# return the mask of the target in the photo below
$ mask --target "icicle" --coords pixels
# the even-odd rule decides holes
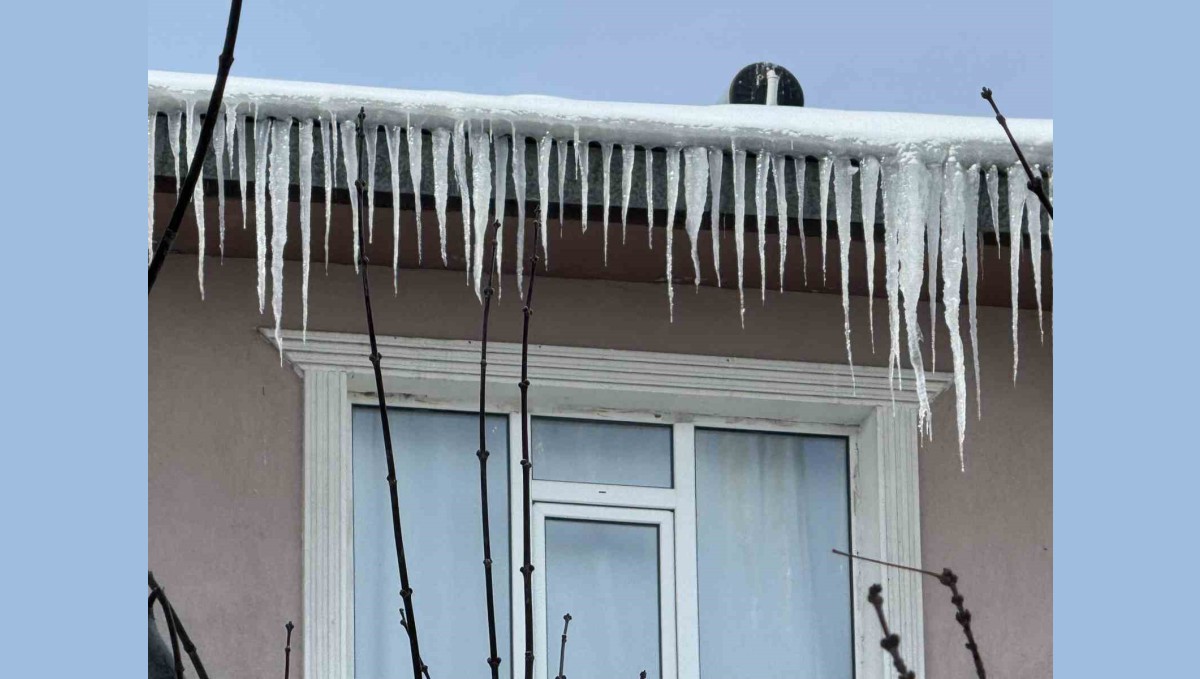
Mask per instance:
[[[359,161],[356,143],[356,129],[354,120],[341,121],[340,139],[342,148],[342,156],[350,201],[352,217],[352,232],[353,254],[355,271],[358,272],[360,255],[359,246],[359,221],[358,214],[360,207],[358,200],[358,192],[355,187],[359,173]]]
[[[408,154],[408,165],[410,176],[410,181],[413,189],[415,226],[417,244],[418,266],[423,262],[422,195],[422,160],[423,134],[421,129],[411,125],[409,120],[405,132]],[[442,253],[444,266],[445,264],[444,236]],[[444,223],[444,217],[441,217],[441,223]],[[441,158],[445,158],[444,152]]]
[[[1038,314],[1040,341],[1044,343],[1043,315],[1042,306],[1042,278],[1041,257],[1042,245],[1041,241],[1042,231],[1041,217],[1042,207],[1039,199],[1033,191],[1026,189],[1027,226],[1030,238],[1030,257],[1033,270],[1036,303]],[[1035,164],[1034,169],[1035,176],[1040,175],[1040,167]]]
[[[648,243],[650,249],[653,249],[654,206],[653,173],[653,153],[650,147],[644,148],[646,187],[647,217]]]
[[[784,277],[788,243],[788,208],[786,194],[786,171],[787,157],[781,154],[772,157],[772,169],[774,177],[774,185],[776,194],[777,220],[780,246],[779,273],[779,286],[781,293],[784,289]],[[800,225],[802,231],[803,222],[801,214]]]
[[[982,412],[978,338],[977,333],[977,291],[979,258],[978,235],[978,218],[980,183],[980,168],[978,164],[970,165],[965,178],[964,232],[964,257],[967,271],[968,315],[974,368],[977,409],[977,417],[981,419]]]
[[[200,165],[200,169],[192,197],[198,234],[198,259],[197,270],[198,282],[201,299],[205,297],[204,280],[205,244],[206,246],[203,181],[203,157],[196,160]],[[195,102],[189,102],[187,118],[188,122],[186,130],[186,142],[188,162],[191,163],[196,153],[201,129],[201,124],[198,116],[195,111]]]
[[[735,206],[734,213],[734,231],[737,266],[737,275],[741,326],[744,328],[745,305],[744,296],[744,232],[745,210],[745,170],[747,158],[746,151],[737,149],[734,145],[732,149],[733,171],[733,193]]]
[[[819,164],[820,225],[821,260],[822,276],[822,285],[826,284],[827,241],[828,231],[828,202],[830,183],[830,172],[833,159],[829,154],[821,158]]]
[[[461,200],[464,248],[465,269],[468,285],[472,284],[472,219],[470,187],[467,172],[467,166],[466,155],[468,151],[464,121],[456,121],[453,133],[453,164],[457,185]]]
[[[495,157],[494,162],[494,220],[503,225],[506,208],[506,199],[508,176],[509,146],[509,138],[504,136],[496,136],[493,143]],[[497,263],[496,270],[496,291],[502,296],[501,274],[503,261],[503,250],[504,238],[502,232],[497,236],[494,256]]]
[[[609,218],[609,210],[611,194],[611,162],[614,145],[611,143],[604,143],[602,146],[602,169],[603,191],[602,189],[603,201],[603,257],[605,266],[607,266],[608,234]]]
[[[518,296],[523,299],[523,278],[525,243],[526,179],[526,137],[516,133],[514,125],[512,147],[512,177],[517,205],[516,271],[518,290]],[[541,182],[541,175],[539,171],[539,181],[543,185],[549,182]]]
[[[708,151],[708,156],[711,198],[710,220],[712,255],[717,287],[721,287],[720,268],[720,204],[723,168],[723,151],[711,147]]]
[[[261,315],[265,309],[267,262],[267,237],[268,227],[266,222],[267,180],[268,153],[272,120],[259,115],[256,107],[254,119],[254,182],[255,220],[259,310]]]
[[[807,287],[807,269],[806,236],[804,230],[804,214],[806,193],[805,188],[807,163],[804,156],[793,159],[798,204],[797,208],[802,264],[802,274],[803,284]]]
[[[860,180],[862,221],[864,232],[868,293],[870,340],[873,354],[875,349],[873,314],[873,300],[875,276],[875,249],[874,232],[876,217],[876,205],[880,171],[880,164],[877,158],[868,155],[860,164]]]
[[[565,183],[568,153],[568,141],[560,139],[554,141],[557,153],[557,163],[558,197],[559,207],[558,214],[560,225],[560,235],[564,223],[565,207]],[[546,245],[545,237],[542,244]],[[542,219],[545,220],[544,214]]]
[[[999,190],[999,170],[995,165],[991,165],[987,171],[986,178],[986,183],[990,206],[993,231],[996,241],[998,257],[1002,257],[1000,245]]]
[[[368,230],[368,244],[373,243],[373,237],[375,202],[375,168],[378,138],[378,130],[376,125],[369,125],[365,131],[365,149],[367,161],[367,185],[366,190],[368,210],[367,226]]]
[[[448,163],[450,132],[445,129],[439,128],[432,131],[432,155],[434,179],[434,186],[435,208],[437,216],[439,231],[440,252],[443,266],[447,266],[447,245],[446,208],[448,189]]]
[[[897,218],[896,209],[897,200],[895,195],[899,167],[894,165],[895,161],[890,161],[889,165],[884,166],[882,186],[885,238],[885,288],[888,301],[889,333],[890,337],[888,367],[889,391],[893,390],[893,375],[902,390],[902,379],[900,369],[900,337],[901,329],[899,295],[900,256],[899,247],[900,226]]]
[[[180,147],[179,147],[182,123],[182,111],[178,111],[172,114],[168,114],[168,139],[173,161],[173,167],[175,178],[175,187],[177,199],[181,191],[183,180],[183,173],[181,169]]]
[[[219,211],[219,250],[222,263],[224,256],[225,226],[225,173],[224,169],[226,140],[225,133],[225,123],[220,118],[214,128],[212,140],[214,157],[217,174],[218,201]]]
[[[154,203],[155,152],[157,113],[149,113],[148,118],[148,263],[153,260],[154,244]]]
[[[852,387],[855,383],[851,342],[851,332],[849,314],[849,253],[851,236],[852,202],[852,178],[855,171],[849,158],[836,158],[833,169],[835,198],[835,212],[839,245],[839,256],[842,294],[842,303],[844,315],[844,332],[848,363],[851,371]]]
[[[329,251],[329,242],[332,212],[332,194],[335,184],[333,174],[335,166],[332,156],[332,149],[336,148],[332,141],[333,127],[326,118],[322,117],[319,121],[320,125],[322,144],[322,153],[323,185],[325,220],[325,252],[324,261],[326,273],[328,273]]]
[[[389,162],[392,204],[393,226],[393,281],[394,295],[398,293],[398,276],[400,233],[400,215],[401,209],[399,155],[401,128],[398,126],[384,127]]]
[[[1022,242],[1022,221],[1026,191],[1023,166],[1015,163],[1007,169],[1008,203],[1010,249],[1010,283],[1012,316],[1013,366],[1013,381],[1016,381],[1018,366],[1019,265]]]
[[[928,195],[926,201],[926,239],[928,268],[927,277],[930,314],[931,348],[931,370],[936,370],[936,339],[938,296],[938,276],[941,222],[940,210],[941,206],[943,177],[941,167],[931,164],[926,167],[929,171],[929,181],[927,185]]]
[[[586,232],[589,206],[588,196],[589,163],[588,156],[589,146],[587,142],[580,139],[578,129],[575,129],[574,146],[580,190],[581,222],[582,232]]]
[[[549,193],[549,164],[551,148],[553,141],[549,134],[545,134],[538,142],[537,149],[539,200],[539,217],[537,221],[541,231],[541,240],[547,263],[548,263],[548,215]],[[564,166],[562,159],[562,144],[558,143],[560,151],[559,174],[559,187],[560,205],[559,209],[560,223],[562,218],[562,193]]]
[[[302,252],[302,341],[307,341],[308,298],[311,258],[311,211],[312,189],[312,159],[314,147],[313,138],[313,120],[305,118],[299,122],[299,156],[298,160],[300,203],[300,232]]]
[[[247,116],[238,116],[236,120],[236,135],[237,141],[239,196],[240,200],[243,230],[247,228],[248,183],[247,135],[246,131],[247,121]]]
[[[237,154],[235,145],[236,131],[238,124],[238,118],[236,114],[236,103],[226,103],[224,117],[226,153],[227,166],[231,174],[234,173]]]
[[[695,276],[694,283],[698,290],[701,277],[698,249],[700,228],[705,208],[709,179],[709,171],[708,150],[702,147],[689,147],[684,151],[685,169],[684,177],[686,218],[685,225],[690,242],[692,262]]]
[[[1053,181],[1054,177],[1052,167],[1048,167],[1047,190],[1047,197],[1052,207],[1053,204]],[[1048,215],[1048,237],[1050,241],[1050,247],[1053,252],[1054,246],[1054,237],[1053,218]],[[1053,268],[1050,272],[1053,273]]]
[[[676,147],[668,147],[665,149],[666,161],[667,197],[666,244],[666,274],[669,303],[669,318],[673,323],[673,227],[678,195],[679,177],[680,149]]]
[[[895,175],[893,181],[897,238],[898,257],[900,261],[900,295],[904,315],[909,358],[914,372],[918,402],[918,430],[924,432],[931,431],[930,411],[921,350],[921,331],[918,320],[917,311],[924,272],[924,249],[928,171],[911,151],[902,152],[897,168],[889,168]]]
[[[279,348],[281,366],[283,361],[283,352],[280,328],[283,309],[283,258],[287,237],[288,194],[290,181],[290,130],[292,121],[290,117],[271,125],[270,175],[269,179],[272,223],[271,244],[271,267],[272,307],[274,319],[274,337]]]
[[[474,288],[478,300],[482,303],[482,275],[485,267],[484,256],[485,242],[489,224],[489,206],[491,202],[493,175],[491,164],[491,148],[489,137],[483,132],[482,125],[479,131],[471,130],[469,141],[471,159],[474,213],[472,265]]]
[[[626,241],[627,215],[632,187],[632,180],[634,167],[634,163],[636,159],[636,147],[632,144],[628,145],[620,145],[622,164],[622,209],[621,213],[622,225],[622,244],[624,245]]]
[[[942,203],[941,240],[944,317],[949,337],[952,357],[955,393],[956,419],[961,468],[965,473],[965,458],[963,449],[966,421],[966,391],[963,342],[959,331],[960,299],[964,253],[964,228],[967,184],[962,167],[952,154],[944,167]]]
[[[771,154],[765,151],[759,151],[756,158],[755,200],[758,238],[758,249],[761,278],[761,292],[762,302],[765,303],[765,292],[767,285],[767,270],[765,250],[767,210],[766,195]]]

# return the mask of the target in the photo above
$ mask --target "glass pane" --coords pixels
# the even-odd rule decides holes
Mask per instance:
[[[409,570],[424,659],[438,677],[485,676],[488,643],[480,515],[477,415],[408,409],[388,409],[397,471],[397,486]],[[399,623],[400,587],[395,551],[385,455],[378,411],[375,407],[355,407],[353,415],[355,675],[361,679],[392,679],[412,672],[407,638]],[[489,504],[498,643],[506,661],[510,645],[510,605],[507,417],[487,417]]]
[[[545,533],[546,565],[547,677],[557,676],[563,614],[572,614],[564,673],[572,679],[612,679],[616,677],[637,677],[640,670],[646,670],[648,679],[657,679],[661,676],[659,604],[658,526],[588,521],[547,519]]]
[[[672,488],[672,431],[670,426],[552,418],[532,418],[532,433],[534,464],[533,473],[534,479],[545,480]]]
[[[697,537],[701,674],[706,678],[751,677],[758,679],[850,679],[853,671],[849,560],[830,554],[831,549],[849,550],[848,456],[846,439],[697,429],[696,434]]]

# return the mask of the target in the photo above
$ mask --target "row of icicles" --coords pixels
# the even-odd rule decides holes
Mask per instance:
[[[924,280],[934,312],[940,283],[952,353],[960,460],[966,424],[965,357],[959,328],[961,279],[966,265],[968,317],[978,412],[981,417],[976,308],[978,268],[978,213],[982,181],[986,186],[993,228],[999,241],[999,172],[1007,172],[1010,234],[1020,234],[1027,223],[1039,317],[1042,324],[1041,207],[1018,163],[1004,169],[961,164],[950,149],[946,162],[925,164],[913,149],[900,148],[892,157],[852,159],[830,155],[817,159],[821,225],[827,224],[831,186],[839,249],[846,348],[853,380],[853,359],[850,342],[848,271],[853,177],[859,176],[862,225],[876,224],[877,192],[881,179],[885,230],[884,265],[890,336],[888,365],[889,383],[900,383],[902,318],[907,353],[915,375],[920,430],[932,433],[916,309]],[[550,153],[557,151],[559,214],[561,219],[569,146],[574,148],[582,205],[588,205],[588,143],[584,141],[500,134],[459,121],[452,130],[373,125],[366,135],[368,222],[373,232],[377,132],[382,129],[390,162],[393,205],[399,205],[401,137],[406,141],[411,187],[421,187],[423,134],[432,138],[434,193],[442,262],[446,264],[446,205],[451,161],[460,197],[467,280],[481,296],[485,230],[492,219],[504,221],[509,158],[517,208],[517,262],[524,261],[526,188],[525,151],[527,140],[536,143],[539,214],[548,215]],[[286,245],[292,119],[239,115],[230,103],[213,131],[213,151],[217,173],[221,248],[223,253],[225,224],[224,195],[225,163],[237,164],[240,195],[247,196],[248,127],[252,125],[257,284],[260,314],[264,311],[267,282],[267,255],[270,251],[271,306],[282,360],[283,251]],[[302,257],[302,326],[306,334],[311,240],[312,161],[317,129],[323,154],[322,179],[326,197],[333,188],[339,144],[347,178],[359,173],[354,121],[330,116],[299,121],[299,184]],[[696,286],[701,278],[697,244],[706,205],[711,201],[710,214],[719,214],[725,149],[703,147],[665,148],[667,224],[674,224],[682,169],[686,225]],[[762,293],[765,299],[767,270],[765,253],[768,179],[773,176],[780,225],[787,223],[786,164],[792,163],[798,199],[794,214],[803,222],[806,159],[762,151],[755,154],[754,194]],[[635,162],[641,154],[645,166],[647,215],[653,233],[653,149],[602,142],[604,256],[606,264],[613,150],[620,150],[622,240],[624,235]],[[734,205],[733,215],[740,304],[744,326],[743,266],[747,151],[731,143]],[[185,129],[182,110],[165,114],[178,188],[188,159],[194,154],[202,121],[189,101]],[[1017,373],[1018,271],[1022,238],[1011,237],[1010,258],[1014,381]],[[149,250],[153,252],[156,113],[149,114]],[[202,298],[204,294],[205,230],[201,181],[192,197],[199,235],[198,279]],[[873,346],[875,248],[865,247],[870,328]],[[669,310],[673,318],[672,228],[667,228],[666,267]],[[399,254],[400,210],[392,211],[394,288]],[[358,199],[351,190],[354,260],[358,268]],[[325,262],[328,266],[332,200],[325,200]],[[713,264],[720,287],[718,228],[712,230]],[[780,238],[779,275],[782,290],[788,239]],[[420,253],[421,193],[415,190],[415,220]],[[822,279],[825,275],[827,228],[820,229]],[[518,291],[523,285],[521,265],[516,267]],[[543,218],[541,243],[547,247],[546,222]],[[181,127],[187,156],[180,158]],[[1048,219],[1048,238],[1053,242],[1053,221]],[[265,218],[269,193],[272,224]],[[240,201],[245,225],[247,202]],[[587,228],[587,210],[582,211],[583,229]],[[495,255],[502,260],[501,238]],[[930,328],[936,340],[936,317]]]

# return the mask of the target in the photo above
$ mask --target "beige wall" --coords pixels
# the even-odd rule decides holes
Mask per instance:
[[[198,298],[193,255],[170,259],[149,304],[149,543],[150,565],[176,602],[213,676],[269,676],[280,671],[284,622],[301,620],[302,460],[302,383],[255,330],[273,321],[258,313],[253,260],[209,260],[205,303]],[[953,395],[944,393],[934,404],[934,439],[922,447],[920,464],[923,560],[928,569],[949,566],[959,573],[990,674],[1015,679],[1051,676],[1052,334],[1039,346],[1036,315],[1022,311],[1020,379],[1012,385],[1008,309],[982,308],[979,315],[984,393],[983,420],[968,419],[967,473],[960,473],[955,442]],[[748,295],[745,331],[738,325],[736,291],[678,286],[674,324],[668,324],[666,292],[662,285],[549,278],[538,282],[533,338],[538,343],[844,363],[841,301],[836,295],[770,292],[764,308],[755,292]],[[391,295],[389,270],[375,274],[375,310],[379,333],[436,338],[475,338],[478,332],[478,307],[461,271],[401,271],[401,294]],[[364,332],[359,282],[349,267],[332,265],[327,276],[314,265],[310,307],[310,329]],[[928,581],[925,596],[928,678],[971,677],[972,669],[944,588]],[[507,275],[505,295],[493,313],[493,340],[520,341],[520,312],[512,277]],[[854,297],[851,305],[856,364],[884,365],[886,352],[871,354],[864,298]],[[299,328],[299,265],[289,261],[285,327]],[[876,336],[881,349],[886,343],[886,302],[875,307]],[[944,331],[939,333],[938,368],[948,369],[950,354]],[[298,677],[304,659],[299,632],[293,664]]]

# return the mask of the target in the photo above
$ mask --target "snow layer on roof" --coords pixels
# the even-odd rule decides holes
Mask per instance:
[[[555,138],[578,136],[591,142],[637,144],[647,146],[715,146],[811,155],[889,156],[904,148],[928,162],[944,161],[952,149],[959,162],[1011,162],[1014,153],[1001,128],[991,116],[970,117],[907,113],[870,112],[748,105],[676,105],[586,101],[534,95],[504,96],[392,89],[233,77],[226,82],[225,101],[229,105],[255,104],[261,115],[317,118],[331,113],[348,120],[364,107],[370,123],[450,128],[459,120],[487,121],[537,139],[548,133]],[[149,110],[163,112],[184,108],[189,100],[207,99],[215,77],[211,75],[149,71]],[[1031,163],[1052,164],[1053,125],[1051,120],[1009,119],[1009,126]]]

